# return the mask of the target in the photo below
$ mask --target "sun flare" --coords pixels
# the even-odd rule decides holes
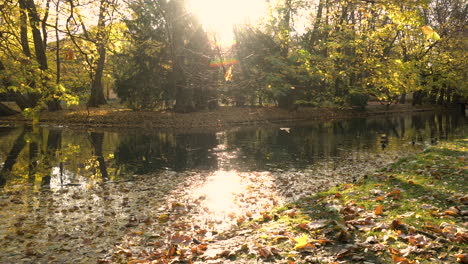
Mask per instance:
[[[196,15],[206,30],[217,33],[221,41],[225,44],[231,42],[232,44],[233,35],[232,30],[234,25],[249,23],[257,23],[265,15],[267,8],[267,1],[263,0],[238,0],[234,1],[230,0],[190,0],[189,5],[189,10]]]

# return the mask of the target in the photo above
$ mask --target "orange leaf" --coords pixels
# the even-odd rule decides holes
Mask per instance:
[[[272,220],[272,217],[266,213],[262,213],[262,218],[263,216],[264,221],[268,221]]]
[[[176,252],[176,247],[173,245],[171,245],[171,247],[168,252],[168,256],[174,256]]]
[[[399,189],[395,189],[393,190],[386,195],[387,197],[392,196],[393,196],[394,199],[399,199],[401,194],[401,191]]]
[[[392,255],[392,258],[395,263],[402,264],[408,264],[413,263],[411,262],[407,259],[406,258],[395,255]]]
[[[457,261],[463,264],[464,264],[468,263],[468,254],[458,254],[457,256],[456,254],[457,260]]]
[[[375,201],[380,201],[384,200],[385,196],[380,196],[376,198]]]
[[[460,210],[456,207],[451,207],[443,213],[446,215],[448,215],[455,216],[460,214]]]
[[[288,217],[293,218],[297,215],[297,212],[293,211],[288,213]]]
[[[381,215],[383,211],[383,205],[378,205],[375,209],[375,215]]]
[[[400,255],[401,254],[400,251],[397,250],[393,248],[389,248],[390,253],[393,255]]]
[[[308,226],[308,222],[303,223],[299,224],[295,227],[305,230],[308,230],[309,229]]]

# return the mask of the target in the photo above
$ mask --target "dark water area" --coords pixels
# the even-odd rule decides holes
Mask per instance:
[[[4,188],[21,185],[33,186],[35,190],[96,182],[128,180],[135,175],[156,173],[163,170],[179,172],[190,171],[208,171],[227,170],[250,171],[302,170],[323,162],[338,166],[342,161],[364,162],[380,154],[397,155],[401,152],[417,152],[429,145],[444,140],[463,137],[466,126],[466,117],[450,114],[422,113],[414,115],[388,116],[370,118],[350,119],[332,122],[317,122],[305,124],[262,128],[240,128],[221,132],[199,133],[175,133],[159,131],[137,130],[108,131],[71,129],[66,127],[39,126],[35,128],[24,126],[12,127],[8,126],[0,127],[0,186]]]

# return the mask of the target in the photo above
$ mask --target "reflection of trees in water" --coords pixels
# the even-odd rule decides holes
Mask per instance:
[[[94,151],[94,156],[95,156],[98,163],[98,168],[100,176],[103,180],[107,180],[108,178],[108,174],[107,167],[106,163],[104,159],[103,153],[104,133],[102,132],[91,132],[89,135],[90,141],[93,147]]]
[[[47,129],[33,130],[30,126],[26,126],[21,129],[8,154],[0,172],[0,185],[5,186],[7,177],[11,174],[15,174],[16,177],[24,178],[31,183],[35,183],[37,179],[41,182],[41,186],[45,187],[49,185],[52,172],[53,163],[56,161],[56,153],[60,146],[62,130],[45,130]],[[22,159],[20,155],[22,154],[28,157]]]
[[[175,135],[164,133],[156,133],[151,135],[129,135],[124,137],[120,142],[115,152],[116,164],[123,173],[132,172],[138,174],[143,174],[153,172],[165,168],[169,168],[178,171],[188,169],[200,169],[204,170],[217,168],[217,162],[215,156],[210,150],[217,146],[217,141],[214,133],[185,134]]]
[[[70,130],[25,127],[17,128],[0,128],[0,167],[0,185],[33,182],[38,187],[47,188],[51,182],[51,176],[64,177],[59,183],[74,183],[82,180],[79,176],[87,178],[95,177],[99,180],[126,176],[132,173],[141,174],[149,173],[166,168],[179,171],[186,170],[214,170],[227,165],[231,169],[267,169],[271,167],[291,167],[300,169],[324,159],[363,159],[362,153],[381,152],[380,143],[381,135],[386,134],[389,143],[386,150],[397,150],[405,144],[410,148],[413,141],[417,143],[430,142],[431,138],[446,139],[458,130],[463,130],[466,121],[463,116],[425,113],[408,116],[387,116],[378,118],[352,119],[336,122],[318,122],[301,126],[295,126],[288,130],[255,128],[224,132],[222,139],[218,139],[214,133],[183,134],[160,133],[142,134],[138,132],[128,133],[90,132],[86,133]],[[229,154],[225,165],[217,156]],[[225,149],[215,149],[221,143]]]
[[[447,138],[453,131],[453,127],[464,126],[458,121],[459,117],[455,115],[433,114],[419,114],[411,116],[387,116],[379,118],[357,119],[352,119],[334,122],[309,124],[305,126],[296,126],[287,131],[279,129],[257,129],[254,134],[253,131],[241,131],[228,133],[227,140],[227,146],[230,151],[238,151],[238,158],[235,162],[244,164],[244,166],[266,168],[268,164],[283,166],[290,166],[298,168],[309,165],[320,159],[339,158],[349,159],[360,152],[378,151],[381,147],[381,138],[384,133],[388,144],[393,144],[393,149],[398,149],[400,144],[411,143],[412,140],[428,141],[433,137]]]
[[[4,186],[6,182],[6,179],[9,174],[12,170],[17,160],[19,155],[25,146],[26,144],[25,135],[27,131],[27,127],[24,127],[21,131],[20,135],[17,137],[13,144],[13,145],[10,150],[6,157],[6,160],[4,161],[2,169],[0,171],[0,186]]]

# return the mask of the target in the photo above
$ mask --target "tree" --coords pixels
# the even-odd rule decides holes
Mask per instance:
[[[117,90],[120,97],[131,107],[138,110],[142,109],[171,108],[178,112],[189,112],[207,107],[213,90],[209,88],[214,82],[209,65],[213,55],[213,50],[204,31],[194,17],[185,11],[184,1],[146,0],[140,0],[130,4],[129,7],[132,12],[131,17],[125,21],[128,29],[129,42],[120,54],[116,56],[116,63],[121,65],[121,70],[116,71]]]
[[[90,79],[90,96],[87,103],[88,107],[96,107],[107,103],[104,94],[103,79],[106,62],[107,51],[110,47],[111,43],[110,39],[114,29],[118,28],[115,22],[118,18],[117,11],[119,4],[118,0],[99,0],[91,1],[87,4],[83,5],[76,0],[68,0],[68,7],[70,11],[68,15],[66,26],[67,35],[75,45],[75,47],[84,58],[88,68]],[[82,12],[88,11],[97,9],[97,26],[90,26],[91,22],[87,22]],[[83,45],[84,41],[87,44]]]
[[[14,98],[17,104],[22,110],[30,109],[40,109],[44,104],[48,106],[49,110],[53,111],[61,109],[57,99],[61,96],[61,91],[57,89],[56,85],[50,82],[51,73],[48,64],[48,57],[46,52],[47,40],[47,23],[49,12],[50,0],[48,0],[42,8],[42,15],[38,10],[36,3],[32,0],[20,0],[18,6],[11,2],[7,2],[2,5],[1,21],[0,26],[2,34],[0,36],[0,48],[3,52],[4,56],[0,56],[1,65],[0,69],[2,76],[2,83],[3,91],[8,93],[10,97]],[[32,34],[32,41],[34,53],[31,53],[29,32]],[[19,13],[19,17],[14,14]]]

